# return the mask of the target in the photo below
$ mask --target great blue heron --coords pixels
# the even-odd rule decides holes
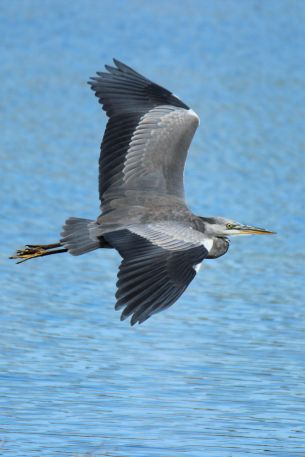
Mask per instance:
[[[198,271],[203,260],[217,258],[225,254],[229,247],[228,236],[246,234],[272,234],[273,232],[260,228],[241,224],[232,220],[219,217],[203,217],[194,215],[187,206],[184,197],[183,172],[188,149],[199,122],[198,116],[188,106],[166,89],[150,81],[126,65],[114,59],[114,67],[105,65],[107,72],[99,72],[89,82],[109,118],[102,142],[99,164],[99,190],[101,205],[101,214],[96,221],[72,217],[66,220],[59,243],[47,245],[26,245],[23,250],[18,250],[12,258],[19,259],[18,263],[29,259],[68,251],[71,255],[80,255],[99,248],[115,248],[123,258],[119,269],[115,309],[124,308],[120,320],[131,316],[131,324],[141,323],[154,314],[171,306],[183,293]]]

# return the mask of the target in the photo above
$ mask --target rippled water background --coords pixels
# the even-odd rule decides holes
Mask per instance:
[[[277,0],[155,1],[4,1],[0,3],[1,59],[0,112],[1,196],[1,310],[0,455],[10,456],[213,457],[264,455],[288,457],[305,456],[305,385],[304,212],[305,180],[304,176],[305,36],[305,2]],[[15,266],[7,257],[25,243],[56,241],[64,219],[71,215],[93,218],[98,214],[97,167],[100,140],[106,119],[85,81],[115,56],[174,91],[201,116],[201,125],[193,142],[186,171],[186,192],[192,211],[205,215],[219,215],[277,230],[278,236],[235,239],[227,256],[207,263],[180,301],[168,311],[155,316],[143,325],[132,328],[113,310],[118,254],[106,250],[75,258],[64,254]]]

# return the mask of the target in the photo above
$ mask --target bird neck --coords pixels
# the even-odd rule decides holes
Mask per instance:
[[[219,237],[215,237],[213,240],[213,244],[212,248],[209,252],[208,259],[214,259],[220,257],[226,253],[228,251],[229,247],[229,240],[225,238]]]

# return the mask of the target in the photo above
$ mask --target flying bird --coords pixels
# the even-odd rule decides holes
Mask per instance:
[[[97,72],[97,76],[90,78],[89,84],[109,118],[101,145],[99,164],[99,193],[101,205],[101,215],[95,220],[70,217],[65,221],[59,242],[47,245],[27,245],[12,257],[22,262],[29,259],[65,252],[77,256],[101,248],[115,248],[122,257],[118,275],[115,310],[122,309],[121,321],[131,316],[131,325],[144,322],[152,315],[173,305],[183,293],[198,271],[203,260],[215,259],[225,254],[229,247],[229,235],[269,234],[275,233],[264,229],[246,225],[221,217],[204,217],[193,214],[186,204],[184,196],[183,173],[188,149],[199,123],[199,116],[170,91],[151,81],[118,60],[114,59],[114,66],[105,65],[106,72]]]

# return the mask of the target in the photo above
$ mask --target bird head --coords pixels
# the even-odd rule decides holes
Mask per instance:
[[[205,227],[208,235],[212,236],[225,237],[236,235],[266,235],[275,234],[275,232],[267,230],[266,229],[254,226],[246,225],[240,223],[232,220],[220,217],[215,217],[211,218],[202,218],[205,223]]]

